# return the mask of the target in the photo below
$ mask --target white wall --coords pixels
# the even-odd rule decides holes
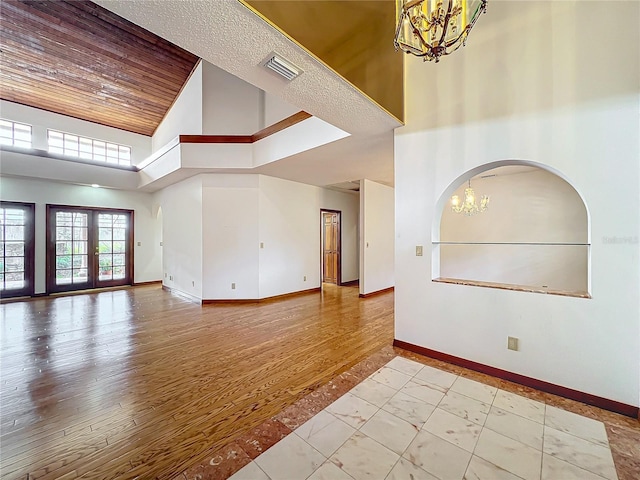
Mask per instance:
[[[89,186],[96,183],[102,186],[125,190],[134,190],[139,184],[139,173],[129,169],[115,168],[105,165],[97,165],[37,155],[26,152],[0,150],[0,171],[2,175],[9,176],[39,179],[45,181],[50,180],[73,184]]]
[[[336,141],[349,136],[348,133],[314,116],[251,144],[253,151],[253,166],[256,167],[285,158],[310,149]]]
[[[203,88],[203,62],[201,61],[194,70],[182,90],[165,116],[154,132],[152,139],[152,144],[153,152],[157,151],[178,135],[201,135],[203,132],[203,106],[202,102]]]
[[[342,211],[342,281],[346,282],[358,279],[358,196],[262,175],[244,174],[202,174],[166,188],[155,195],[155,204],[162,207],[164,284],[200,299],[257,299],[321,287],[320,212],[322,208]]]
[[[440,225],[439,240],[445,244],[440,246],[440,271],[434,275],[442,277],[541,287],[572,292],[588,290],[588,217],[584,203],[576,191],[565,181],[551,172],[536,167],[504,166],[477,174],[471,181],[478,204],[482,195],[489,195],[491,200],[487,211],[471,216],[452,212],[449,194],[440,202],[444,204]],[[455,192],[463,202],[467,180]]]
[[[361,237],[360,244],[361,259],[360,266],[360,294],[367,294],[385,289],[394,286],[394,189],[390,187],[365,179],[360,182],[360,209],[361,213],[360,224]]]
[[[154,133],[153,138],[153,151],[157,151],[178,135],[251,135],[264,128],[300,111],[300,109],[276,97],[265,92],[206,61],[201,61],[194,71],[178,97],[165,117]]]
[[[252,85],[203,60],[202,109],[202,133],[206,135],[251,135],[259,130],[259,108],[260,90]]]
[[[259,225],[258,202],[258,175],[231,175],[200,175],[203,186],[203,299],[259,299],[258,273],[259,263],[259,250],[258,239]],[[236,288],[232,289],[232,282]]]
[[[44,293],[46,282],[45,276],[46,268],[45,260],[46,242],[46,204],[130,209],[134,211],[134,282],[158,281],[161,277],[160,264],[160,248],[155,229],[156,219],[152,211],[152,196],[146,193],[130,192],[101,188],[97,189],[90,187],[58,183],[48,181],[0,177],[0,196],[1,200],[36,203],[35,234],[35,293]]]
[[[265,247],[260,249],[260,298],[320,287],[321,283],[321,248],[320,244],[321,226],[320,210],[327,209],[342,211],[342,281],[345,282],[357,279],[357,249],[358,197],[354,195],[330,190],[272,177],[260,175],[260,241]]]
[[[151,154],[151,141],[150,137],[82,120],[11,102],[0,100],[0,118],[7,119],[32,126],[32,145],[34,149],[48,150],[47,137],[47,129],[51,128],[62,132],[75,134],[86,137],[115,143],[131,147],[131,163],[135,165]]]
[[[273,95],[263,91],[264,113],[264,121],[260,128],[272,125],[302,110],[299,108],[288,103]]]
[[[636,2],[593,3],[586,10],[581,2],[494,2],[489,12],[480,18],[465,47],[436,65],[407,57],[405,77],[406,126],[395,131],[396,208],[396,339],[636,406],[640,404],[640,307],[637,300],[640,287],[640,216],[640,198],[639,47],[640,4]],[[504,159],[520,159],[541,162],[569,177],[588,205],[591,222],[592,300],[435,283],[431,283],[431,234],[436,216],[436,203],[451,182],[465,172],[483,164]],[[622,50],[612,49],[583,25],[596,25],[602,31],[617,31],[617,43],[626,47]],[[506,349],[507,336],[520,337],[520,352]],[[415,245],[425,245],[425,256],[415,257]]]
[[[194,177],[172,185],[154,194],[154,204],[160,206],[162,210],[162,251],[163,285],[201,299],[203,290],[202,282],[203,276],[203,241],[202,237],[203,225],[202,192],[202,184],[199,178]]]
[[[261,298],[313,288],[320,287],[320,215],[319,188],[303,184],[266,176],[260,176],[260,194],[259,207],[260,225],[259,240],[265,247],[260,249],[259,281]]]

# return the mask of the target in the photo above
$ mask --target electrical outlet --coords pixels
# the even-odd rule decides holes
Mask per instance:
[[[260,242],[260,248],[263,249],[264,247],[264,243],[262,242]]]
[[[139,242],[141,241],[137,242],[137,246],[141,246],[141,242]]]
[[[303,278],[303,281],[306,281],[307,279],[307,278],[305,275]]]
[[[192,285],[194,288],[195,284],[195,281],[192,281]]]
[[[236,289],[236,284],[234,283],[231,284],[231,289]]]
[[[515,337],[508,337],[508,349],[510,350],[517,351],[519,350],[519,346],[518,345],[519,339]]]
[[[173,278],[170,274],[169,279],[170,280],[171,280],[172,282]]]
[[[162,246],[163,246],[163,242],[160,242],[159,245]]]
[[[423,256],[423,247],[422,245],[418,245],[417,247],[416,245],[416,256]]]

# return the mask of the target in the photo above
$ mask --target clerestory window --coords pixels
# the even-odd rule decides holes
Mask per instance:
[[[24,124],[3,119],[0,119],[0,145],[4,145],[25,148],[32,148],[32,129],[31,125]]]
[[[48,132],[48,152],[73,157],[116,165],[127,166],[131,166],[131,147],[107,142],[49,129]]]

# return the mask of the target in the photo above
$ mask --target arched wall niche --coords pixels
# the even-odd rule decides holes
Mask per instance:
[[[526,160],[503,160],[479,166],[462,174],[448,186],[437,201],[432,232],[432,277],[433,281],[590,298],[590,217],[584,198],[565,176],[546,165]],[[464,189],[470,179],[479,205],[481,195],[487,194],[491,198],[488,211],[469,216],[451,210],[451,196],[456,194],[464,200]]]

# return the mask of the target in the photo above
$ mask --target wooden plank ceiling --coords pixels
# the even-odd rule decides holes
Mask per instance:
[[[0,98],[10,101],[145,135],[152,135],[183,86],[198,60],[196,56],[95,4],[85,0],[58,1],[42,0],[1,0],[0,13],[1,32],[0,37]]]

